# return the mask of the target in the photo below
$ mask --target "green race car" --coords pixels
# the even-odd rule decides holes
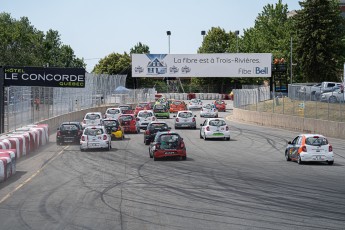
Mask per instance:
[[[169,110],[166,105],[160,104],[155,104],[153,108],[154,115],[158,118],[159,117],[161,117],[170,118],[170,114]]]

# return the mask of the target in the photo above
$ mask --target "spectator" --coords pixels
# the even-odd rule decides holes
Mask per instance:
[[[39,112],[40,100],[37,96],[34,101],[35,106],[36,110],[38,110]]]

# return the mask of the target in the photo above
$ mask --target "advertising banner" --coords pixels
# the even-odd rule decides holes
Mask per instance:
[[[132,76],[135,77],[192,77],[271,77],[272,53],[220,53],[216,54],[211,54],[132,54]]]
[[[33,67],[9,67],[7,66],[3,68],[4,78],[4,86],[30,86],[53,87],[78,88],[85,88],[85,68],[55,68]]]

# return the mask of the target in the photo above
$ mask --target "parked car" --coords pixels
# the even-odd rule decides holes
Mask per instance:
[[[213,104],[204,104],[200,112],[200,117],[213,117],[217,118],[218,116],[218,111],[215,105]]]
[[[120,124],[123,128],[124,132],[140,133],[140,130],[139,123],[136,122],[136,117],[132,114],[123,114],[119,116],[119,120]]]
[[[144,134],[144,142],[147,146],[148,145],[153,141],[155,137],[157,132],[161,132],[171,130],[171,129],[165,121],[151,121],[147,126],[147,128]]]
[[[340,102],[344,102],[344,92],[340,88],[332,92],[322,93],[321,96],[320,100],[332,103]]]
[[[291,141],[289,141],[285,151],[285,157],[287,161],[297,161],[298,164],[301,164],[305,162],[326,162],[330,165],[333,165],[334,161],[334,157],[332,145],[330,145],[326,137],[322,135],[316,134],[300,134]]]
[[[153,106],[153,110],[154,114],[157,118],[160,117],[168,118],[169,120],[170,116],[170,113],[168,107],[167,109],[167,105],[160,104],[156,104]]]
[[[103,149],[108,151],[112,148],[111,143],[111,137],[107,132],[104,126],[87,126],[84,130],[80,140],[80,147],[81,151],[87,150],[90,149]]]
[[[151,110],[152,108],[152,106],[150,102],[142,102],[138,104],[135,109],[134,114],[136,117],[138,113],[138,112],[142,110]]]
[[[326,82],[319,83],[312,86],[302,86],[299,91],[301,93],[305,94],[306,96],[310,96],[312,100],[319,100],[322,93],[324,93],[329,92],[334,90],[334,88],[340,88],[341,84],[342,83],[332,82],[328,82],[324,81]]]
[[[108,108],[105,113],[104,118],[109,118],[118,119],[118,118],[122,113],[121,109],[119,108]]]
[[[155,162],[158,159],[170,157],[179,157],[183,159],[181,160],[186,160],[187,156],[186,151],[186,147],[182,137],[177,133],[175,132],[168,131],[166,132],[158,132],[155,137],[154,142],[151,143],[149,147],[149,154],[150,158],[153,158]]]
[[[113,140],[118,139],[124,139],[124,132],[123,127],[122,127],[117,119],[109,118],[107,118],[103,120],[103,124],[107,131],[107,133],[111,135],[111,139]]]
[[[134,110],[131,105],[120,105],[119,107],[120,109],[122,114],[134,114]]]
[[[100,112],[90,112],[86,113],[82,122],[82,127],[83,129],[88,126],[92,125],[93,126],[98,125],[102,125],[103,120],[102,117],[102,113]]]
[[[151,110],[140,110],[137,115],[136,120],[138,124],[141,129],[146,129],[148,124],[152,121],[153,121],[157,120],[155,116],[153,111]]]
[[[220,138],[226,140],[230,140],[230,131],[229,127],[226,123],[226,121],[222,118],[209,118],[204,121],[204,123],[200,124],[201,128],[200,129],[200,138],[203,138],[204,140],[211,139],[218,139]]]
[[[226,112],[226,104],[224,100],[216,100],[215,99],[214,104],[219,112]]]
[[[68,143],[69,144],[78,144],[80,143],[80,139],[83,131],[82,130],[82,125],[77,121],[72,121],[70,122],[65,122],[61,123],[59,127],[57,128],[56,141],[57,145],[60,145]]]
[[[187,110],[187,106],[185,102],[182,100],[174,100],[170,105],[170,113],[177,113],[178,111]]]
[[[197,109],[201,109],[203,104],[204,103],[200,100],[202,99],[195,99],[197,98],[193,99],[189,102],[187,106],[188,108],[188,110]]]
[[[196,129],[196,115],[193,115],[192,111],[184,110],[186,111],[178,111],[177,114],[178,115],[174,115],[175,119],[174,125],[175,127],[175,129],[182,128],[191,128]]]

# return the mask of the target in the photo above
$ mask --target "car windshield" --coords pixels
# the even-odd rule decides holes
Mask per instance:
[[[119,107],[123,110],[131,110],[131,107],[129,106],[121,106]]]
[[[100,119],[100,115],[98,114],[87,114],[86,116],[86,120],[87,119],[93,120]]]
[[[212,109],[214,107],[212,105],[208,104],[203,107],[207,109]]]
[[[211,120],[209,123],[210,126],[222,126],[226,125],[225,121],[221,120]]]
[[[193,116],[193,114],[189,112],[180,112],[178,116],[178,117],[185,118],[189,118]]]
[[[145,118],[153,116],[152,112],[141,112],[143,113],[139,113],[138,116],[138,117],[142,117]]]
[[[173,104],[176,105],[181,105],[183,103],[180,101],[174,101]]]
[[[118,126],[117,121],[113,120],[105,120],[104,123],[105,126],[117,126],[117,124]]]
[[[225,102],[221,101],[216,101],[217,104],[223,104]]]
[[[91,136],[95,136],[103,134],[103,129],[99,128],[87,128],[84,133],[86,135]]]
[[[77,125],[71,124],[65,124],[61,126],[60,129],[62,131],[67,131],[78,130],[78,129]]]
[[[198,100],[196,99],[192,99],[191,102],[194,103],[198,103]]]
[[[161,144],[160,148],[163,149],[172,149],[177,147],[178,146],[179,136],[176,134],[164,134],[160,136],[160,144]]]
[[[151,125],[149,129],[152,130],[168,130],[168,128],[167,124],[163,123],[155,123],[151,124]]]
[[[142,107],[147,107],[149,105],[146,103],[141,103],[137,106]]]
[[[328,140],[324,137],[313,136],[315,137],[310,137],[306,138],[306,144],[309,145],[315,146],[326,145],[328,144]]]

